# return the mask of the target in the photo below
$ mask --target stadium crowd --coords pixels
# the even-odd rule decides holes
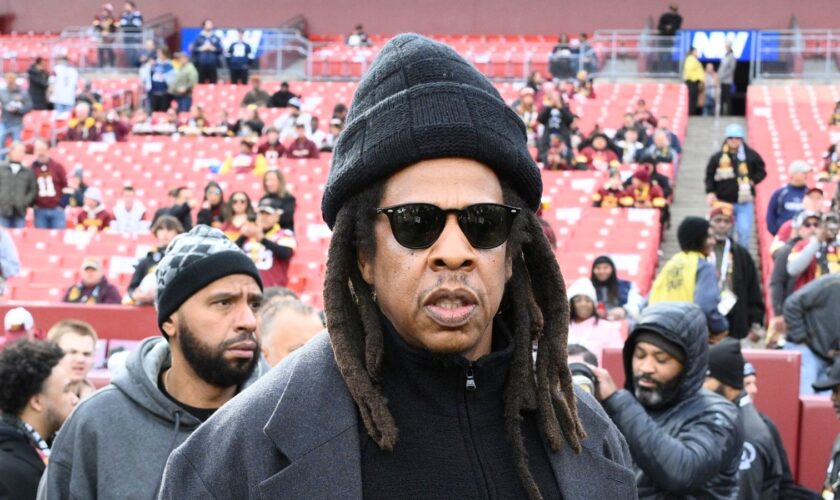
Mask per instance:
[[[740,125],[729,125],[705,167],[706,212],[675,220],[680,251],[664,263],[648,290],[622,276],[608,245],[592,262],[589,275],[565,286],[555,256],[560,236],[543,215],[542,172],[592,172],[600,182],[587,194],[593,209],[653,209],[663,234],[670,223],[676,173],[681,167],[682,143],[668,116],[656,116],[644,98],[632,101],[618,123],[599,123],[585,132],[573,103],[599,99],[591,76],[598,64],[584,34],[572,43],[562,35],[553,54],[549,81],[536,71],[522,84],[515,101],[506,103],[489,81],[448,47],[417,35],[398,35],[385,46],[351,102],[334,106],[327,129],[303,107],[305,97],[286,81],[270,94],[259,76],[249,74],[253,55],[243,36],[225,48],[208,19],[188,54],[150,45],[134,55],[145,99],[139,110],[107,110],[92,81],[82,84],[66,57],[50,73],[36,60],[25,83],[9,72],[1,96],[0,138],[5,148],[0,174],[0,284],[22,269],[12,232],[29,224],[43,230],[152,235],[156,243],[138,258],[125,293],[110,281],[101,256],[84,255],[61,300],[77,304],[117,304],[153,308],[160,333],[104,354],[94,326],[73,318],[41,326],[23,306],[8,310],[0,350],[0,498],[216,498],[333,496],[337,488],[365,498],[406,497],[603,498],[820,498],[820,494],[796,484],[777,425],[753,404],[759,375],[741,349],[787,350],[801,353],[800,395],[828,394],[840,418],[840,186],[829,201],[826,186],[838,182],[840,141],[830,145],[819,168],[794,160],[763,212],[755,188],[767,179],[765,160]],[[141,135],[236,137],[238,152],[227,156],[199,195],[185,185],[167,186],[169,198],[152,213],[130,183],[109,199],[82,168],[71,169],[48,141],[21,142],[22,119],[30,110],[50,107],[68,116],[64,141],[125,142]],[[323,152],[333,159],[321,207],[332,233],[325,275],[323,312],[308,305],[287,288],[299,237],[295,227],[297,200],[282,171],[284,161],[318,158]],[[732,68],[707,71],[685,64],[690,115],[727,103]],[[224,66],[235,85],[250,85],[239,106],[213,118],[193,98],[195,86],[216,83]],[[126,2],[119,20],[107,3],[92,24],[103,40],[138,36],[144,21],[134,2]],[[772,236],[772,274],[766,288],[749,249],[759,216]],[[263,187],[259,200],[240,190],[224,194],[224,179],[243,173]],[[824,495],[838,489],[840,440],[833,447]],[[678,31],[682,19],[673,5],[659,22],[660,32]],[[621,349],[623,373],[609,372],[604,361],[609,349]],[[465,126],[458,98],[485,111]],[[345,40],[349,46],[366,46],[369,38],[360,24]],[[113,66],[116,55],[105,43],[98,53],[101,66]],[[96,363],[111,383],[100,389],[91,377]],[[390,80],[397,65],[416,78]],[[282,109],[273,123],[263,117],[268,108]]]

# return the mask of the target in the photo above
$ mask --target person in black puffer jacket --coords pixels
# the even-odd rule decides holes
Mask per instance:
[[[592,367],[598,378],[598,398],[627,441],[635,464],[637,485],[640,498],[657,499],[689,499],[700,498],[733,499],[738,497],[738,473],[744,437],[744,431],[737,407],[723,397],[703,388],[708,366],[708,337],[705,317],[699,307],[690,303],[661,302],[645,309],[625,344],[623,355],[626,381],[624,389],[618,390],[607,370]]]

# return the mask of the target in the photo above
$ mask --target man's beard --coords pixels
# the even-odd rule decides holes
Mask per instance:
[[[203,343],[191,331],[186,325],[182,324],[178,327],[178,341],[185,359],[196,374],[205,382],[218,388],[226,388],[243,384],[252,374],[259,360],[260,349],[258,340],[253,332],[243,334],[238,337],[226,341],[214,348]],[[255,341],[256,345],[253,357],[249,359],[239,357],[229,361],[224,356],[227,348],[238,343],[251,340]]]
[[[634,376],[633,382],[635,398],[644,406],[649,409],[656,409],[660,408],[669,402],[675,394],[678,387],[680,377],[676,377],[668,382],[660,382],[646,376]],[[641,378],[654,384],[656,387],[649,388],[645,387],[641,387],[638,383]]]

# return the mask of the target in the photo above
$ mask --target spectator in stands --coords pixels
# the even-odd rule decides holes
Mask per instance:
[[[240,141],[240,150],[238,154],[234,156],[228,156],[223,163],[220,172],[222,174],[226,174],[232,172],[236,174],[245,174],[250,173],[256,176],[262,176],[268,167],[265,158],[260,154],[255,152],[253,145],[249,138],[245,138]]]
[[[840,245],[837,240],[839,222],[837,214],[829,213],[823,215],[813,212],[803,212],[804,218],[801,225],[816,227],[816,232],[806,240],[801,240],[793,246],[787,261],[786,269],[791,278],[795,280],[794,290],[797,290],[816,278],[828,274],[840,272]]]
[[[95,392],[96,388],[87,378],[93,366],[94,360],[94,355],[98,338],[95,329],[87,322],[72,319],[60,321],[51,327],[47,334],[47,340],[54,343],[60,347],[64,353],[60,365],[64,368],[70,379],[69,389],[76,395],[79,401],[84,400]]]
[[[650,173],[646,168],[639,167],[633,174],[631,178],[631,185],[624,190],[619,199],[619,205],[623,207],[642,208],[651,208],[664,209],[667,205],[667,200],[663,192],[659,186],[652,184]]]
[[[169,109],[172,99],[171,90],[173,90],[174,81],[176,77],[175,69],[169,57],[168,48],[162,47],[157,49],[156,58],[151,64],[149,72],[148,95],[152,112],[164,112]]]
[[[23,165],[25,153],[25,146],[21,143],[16,141],[10,146],[8,157],[0,165],[0,226],[7,228],[23,228],[25,224],[25,219],[28,208],[34,204],[38,191],[37,181],[33,170]]]
[[[665,133],[667,139],[671,149],[675,154],[681,154],[682,150],[680,141],[676,134],[670,129],[670,118],[664,115],[659,117],[657,130]],[[648,139],[648,145],[653,144],[655,135],[655,134]]]
[[[653,135],[653,142],[645,150],[643,154],[644,161],[654,164],[663,163],[673,163],[675,159],[675,155],[668,140],[666,132],[662,130],[656,130]]]
[[[121,197],[116,203],[113,210],[114,219],[111,225],[111,229],[116,232],[126,234],[135,234],[143,232],[146,228],[144,221],[146,208],[142,202],[136,199],[137,193],[132,185],[125,185],[122,190]]]
[[[644,157],[639,165],[638,164],[637,170],[643,170],[648,173],[651,186],[656,186],[661,190],[662,194],[666,201],[670,200],[673,193],[668,177],[658,172],[657,164],[650,161],[650,158]],[[624,189],[631,188],[633,181],[633,177],[632,176],[623,183]]]
[[[4,451],[0,456],[0,490],[7,498],[19,500],[35,500],[40,480],[50,456],[49,442],[68,416],[77,402],[77,397],[67,388],[69,381],[68,374],[60,365],[62,354],[61,349],[53,343],[22,340],[12,344],[0,353],[0,447]]]
[[[592,401],[582,396],[571,410],[575,396],[563,353],[545,351],[546,345],[565,345],[565,305],[553,310],[546,305],[564,293],[552,253],[530,208],[518,212],[528,233],[508,235],[508,225],[489,221],[502,212],[483,207],[484,232],[465,224],[461,231],[453,213],[443,217],[415,205],[407,219],[420,218],[424,234],[413,232],[395,212],[390,232],[388,220],[373,209],[420,201],[443,203],[447,210],[456,198],[465,220],[477,208],[465,208],[478,200],[537,208],[540,200],[539,173],[528,152],[522,125],[486,79],[449,48],[414,34],[395,36],[378,55],[359,87],[372,89],[372,100],[356,99],[347,130],[357,130],[359,117],[377,116],[385,149],[375,156],[390,160],[362,165],[355,160],[370,155],[371,141],[340,140],[333,165],[324,200],[324,220],[335,229],[325,289],[329,329],[292,355],[297,363],[282,362],[262,383],[263,392],[246,391],[203,425],[169,458],[160,498],[173,499],[197,490],[207,497],[241,498],[260,487],[267,496],[331,496],[337,484],[354,495],[417,495],[431,498],[484,496],[485,486],[505,498],[575,498],[604,496],[622,498],[634,495],[626,448]],[[463,400],[466,386],[467,400],[479,395],[489,418],[484,425],[439,416],[438,409],[451,416],[468,410]],[[483,124],[465,129],[459,109],[474,109],[478,102],[497,131],[489,134]],[[541,314],[546,320],[537,361],[542,378],[533,376],[531,321]],[[473,476],[475,453],[485,457],[486,485],[458,479]],[[438,158],[457,151],[495,165],[499,176],[513,184],[504,191],[492,168],[469,158]],[[415,156],[393,139],[413,135],[424,145]],[[527,275],[518,237],[527,237],[525,255],[539,255]],[[534,394],[534,410],[522,412],[520,394]],[[407,71],[399,83],[377,68],[396,68]],[[506,302],[511,319],[496,314],[508,280]],[[426,92],[445,84],[458,87],[458,95]],[[584,432],[588,443],[599,443],[579,454],[574,453]],[[410,100],[401,112],[388,105],[394,97]],[[411,108],[424,117],[422,122],[403,113]],[[362,467],[335,469],[341,463],[366,464]],[[424,107],[415,100],[424,95],[433,97]],[[207,454],[209,442],[225,453]],[[266,456],[292,457],[287,461],[264,460]],[[304,430],[324,428],[344,431],[324,433]],[[526,300],[534,290],[540,298],[536,303]],[[291,449],[313,450],[303,457]],[[247,478],[238,482],[222,479],[231,476]],[[505,145],[491,154],[484,148]],[[481,434],[482,445],[469,438]],[[586,481],[571,480],[585,472]],[[505,254],[518,264],[506,265]]]
[[[604,172],[608,171],[610,167],[618,167],[620,162],[618,156],[615,151],[609,147],[609,138],[604,134],[599,132],[590,137],[592,143],[581,150],[578,161],[580,163],[585,163],[590,170],[595,170]]]
[[[193,198],[191,189],[184,186],[179,186],[169,191],[170,206],[161,208],[156,211],[152,221],[153,227],[159,216],[168,215],[175,217],[181,224],[185,231],[189,231],[193,226],[191,210],[197,206],[197,201]]]
[[[708,339],[705,315],[696,305],[684,303],[663,303],[646,308],[623,347],[625,387],[619,391],[606,369],[592,368],[598,379],[597,397],[627,441],[635,463],[638,492],[641,498],[668,497],[732,498],[737,494],[739,466],[744,439],[737,408],[722,397],[702,389],[708,366]]]
[[[250,105],[240,111],[240,119],[236,121],[230,129],[234,136],[255,139],[261,135],[265,125],[263,121],[260,117],[258,108],[254,105]]]
[[[265,131],[266,140],[257,147],[257,152],[265,157],[267,164],[271,166],[277,166],[279,159],[285,156],[285,148],[279,138],[279,132],[276,127],[270,126]]]
[[[324,143],[321,147],[321,152],[332,152],[343,129],[344,122],[338,118],[331,118],[329,126],[329,131],[326,135]]]
[[[823,169],[815,175],[815,179],[820,182],[836,181],[840,179],[840,139],[835,144],[831,144],[823,156]]]
[[[786,341],[784,345],[785,350],[801,352],[800,395],[808,395],[815,394],[813,383],[827,375],[832,365],[840,364],[837,360],[840,355],[840,307],[840,274],[834,273],[815,279],[788,297],[784,303],[784,314],[787,331]]]
[[[807,189],[807,175],[812,169],[806,162],[799,160],[791,163],[788,170],[788,184],[777,189],[772,193],[767,207],[766,222],[768,231],[775,236],[783,223],[793,218],[797,213],[803,209],[803,202]]]
[[[570,147],[575,148],[576,146],[572,143],[570,129],[575,117],[565,102],[557,92],[553,91],[546,94],[542,109],[537,119],[538,122],[544,127],[539,145],[540,154],[548,150],[551,135],[559,134]]]
[[[574,160],[574,153],[570,147],[563,140],[559,134],[552,134],[549,140],[548,150],[538,159],[543,163],[546,170],[572,170],[576,169],[576,164]]]
[[[312,116],[310,122],[310,129],[311,133],[309,138],[316,146],[320,152],[324,151],[325,146],[328,138],[328,133],[320,129],[320,122],[317,116]]]
[[[577,57],[578,51],[573,49],[568,36],[566,33],[561,33],[558,38],[557,42],[553,48],[549,60],[549,70],[552,76],[561,80],[567,79],[574,75],[578,68],[578,64]]]
[[[681,250],[671,258],[659,272],[652,286],[648,304],[653,305],[662,302],[692,302],[698,306],[706,317],[711,341],[714,342],[728,335],[728,320],[717,310],[721,298],[716,275],[715,267],[706,260],[714,248],[715,240],[711,233],[709,222],[702,218],[689,216],[683,219],[678,229],[678,238]]]
[[[81,268],[81,279],[67,289],[62,302],[70,303],[91,304],[121,304],[121,296],[119,291],[113,284],[109,283],[104,273],[101,259],[94,257],[86,257],[83,261]]]
[[[34,319],[31,313],[26,309],[22,307],[16,307],[9,310],[4,317],[4,331],[6,343],[10,343],[16,340],[23,339],[36,340],[39,334],[38,330],[35,326]]]
[[[78,102],[75,106],[72,118],[69,119],[67,124],[68,128],[66,139],[72,141],[88,141],[95,142],[100,140],[100,127],[95,118],[91,114],[91,106],[86,102]]]
[[[271,95],[261,88],[261,81],[260,77],[256,75],[250,76],[251,88],[244,96],[240,105],[242,107],[253,105],[260,107],[266,107],[271,99]]]
[[[295,128],[297,137],[290,143],[286,147],[286,154],[289,159],[319,159],[319,151],[316,145],[307,136],[306,126],[301,123],[296,123]]]
[[[177,52],[174,57],[178,64],[171,86],[172,97],[174,97],[179,112],[190,112],[192,105],[192,93],[194,88],[198,82],[198,73],[196,68],[190,60],[188,55],[183,52]]]
[[[520,91],[518,101],[514,103],[513,109],[522,120],[525,125],[528,136],[528,145],[533,147],[536,143],[536,139],[538,124],[538,111],[534,97],[535,92],[532,88],[525,86]]]
[[[246,224],[256,222],[256,213],[253,207],[252,202],[248,194],[243,191],[234,191],[231,195],[227,202],[228,206],[227,211],[230,215],[229,219],[222,225],[221,229],[234,243],[241,235],[241,230]]]
[[[633,164],[638,163],[642,159],[645,148],[642,142],[639,141],[638,136],[638,132],[634,129],[628,129],[624,135],[624,139],[616,142],[616,145],[622,150],[622,154],[620,158],[621,163],[626,164]]]
[[[720,151],[711,156],[706,168],[705,183],[708,205],[712,206],[715,202],[720,201],[734,205],[736,221],[736,241],[745,247],[749,248],[753,225],[755,188],[766,176],[765,163],[760,155],[744,143],[744,130],[739,124],[731,124],[726,127],[724,143]]]
[[[615,264],[609,256],[603,255],[596,258],[592,266],[590,280],[593,285],[597,299],[597,309],[600,317],[612,321],[625,319],[635,321],[638,317],[644,300],[634,282],[618,278]]]
[[[243,225],[236,243],[254,262],[261,275],[264,284],[271,286],[281,286],[285,287],[288,283],[288,271],[290,262],[296,247],[296,242],[294,234],[291,230],[280,228],[280,218],[283,212],[281,203],[273,198],[263,198],[257,208],[257,222],[249,222]]]
[[[151,232],[157,240],[157,245],[149,249],[148,253],[135,264],[133,274],[127,290],[126,302],[136,305],[153,305],[155,299],[156,287],[155,271],[165,255],[169,245],[176,236],[184,232],[182,225],[177,219],[171,216],[165,215],[158,218],[151,228]]]
[[[102,5],[101,13],[96,16],[92,22],[92,27],[98,36],[98,41],[100,45],[97,49],[97,57],[99,68],[115,67],[116,56],[113,45],[116,41],[115,33],[117,32],[119,21],[115,18],[113,6],[110,2]]]
[[[83,89],[76,97],[76,102],[86,102],[93,109],[97,109],[97,104],[101,109],[102,99],[102,95],[93,89],[93,84],[90,80],[82,79]]]
[[[59,113],[68,113],[74,109],[79,76],[78,71],[69,64],[66,54],[61,54],[56,60],[55,66],[53,68],[53,75],[50,79],[49,84],[49,100],[52,105],[54,110]]]
[[[76,229],[80,230],[97,232],[105,230],[109,228],[113,219],[113,215],[106,209],[103,196],[99,187],[89,187],[85,190],[83,206],[77,217]]]
[[[348,110],[347,106],[343,103],[339,102],[334,105],[333,109],[332,118],[337,119],[341,121],[342,129],[346,121]]]
[[[192,44],[192,58],[198,71],[198,77],[199,83],[205,84],[209,83],[214,85],[218,80],[218,69],[221,64],[221,58],[224,52],[221,40],[217,34],[213,31],[213,22],[206,18],[202,23],[202,29],[195,39]]]
[[[683,78],[688,90],[688,107],[689,115],[693,116],[701,114],[700,90],[705,80],[705,73],[702,65],[697,56],[698,52],[696,48],[692,47],[685,58],[683,64]]]
[[[647,142],[647,134],[645,128],[641,122],[637,121],[633,113],[628,112],[623,115],[623,119],[622,126],[615,132],[614,139],[617,141],[625,140],[625,135],[628,130],[634,130],[637,135],[637,139],[642,142]]]
[[[230,44],[226,53],[228,66],[230,73],[231,83],[245,85],[248,81],[250,66],[254,58],[251,47],[244,39],[245,35],[244,29],[238,31],[238,36],[237,40]]]
[[[61,198],[59,204],[66,211],[68,207],[72,208],[81,207],[84,201],[84,196],[87,186],[83,180],[83,171],[80,167],[76,167],[67,179],[67,186],[62,191]]]
[[[31,166],[36,179],[37,191],[34,202],[34,224],[36,228],[57,229],[66,229],[66,220],[64,210],[60,205],[61,196],[67,185],[66,171],[63,165],[51,157],[48,143],[42,139],[36,139],[33,148],[35,158]]]
[[[201,209],[197,215],[197,224],[202,224],[218,228],[222,226],[229,216],[226,212],[226,207],[223,190],[220,184],[214,181],[209,181],[204,189],[204,196]]]
[[[141,64],[136,46],[140,45],[142,38],[142,32],[144,25],[143,15],[137,8],[134,1],[126,1],[124,4],[119,23],[119,27],[122,34],[122,43],[127,46],[125,53],[128,64],[137,67]]]
[[[125,142],[132,129],[132,125],[112,108],[106,113],[102,111],[97,112],[102,116],[96,120],[98,121],[100,132],[100,140],[106,143]]]
[[[355,26],[354,30],[346,39],[346,43],[348,46],[355,47],[367,46],[370,45],[368,38],[368,34],[364,30],[363,25],[359,24]]]
[[[738,476],[739,487],[738,492],[738,499],[779,498],[782,475],[782,462],[770,430],[755,407],[751,398],[744,389],[744,360],[739,342],[734,339],[727,339],[709,348],[708,362],[709,370],[703,387],[733,402],[738,408],[744,432],[744,441]]]
[[[840,435],[838,435],[833,443],[828,464],[826,476],[823,482],[822,498],[836,498],[840,491]],[[820,379],[815,382],[813,387],[815,391],[824,391],[831,390],[831,401],[833,409],[838,418],[840,418],[840,363],[835,362],[828,376]]]
[[[219,231],[205,226],[199,226],[173,240],[156,273],[158,283],[156,297],[157,324],[163,335],[145,339],[128,357],[126,367],[118,372],[108,389],[81,403],[66,423],[54,444],[45,484],[47,498],[151,498],[156,496],[168,454],[224,404],[257,380],[268,368],[259,360],[260,346],[255,315],[261,304],[262,284],[253,263]]]
[[[27,71],[28,77],[28,90],[32,105],[32,110],[45,110],[49,109],[49,103],[47,99],[47,93],[49,86],[50,75],[45,68],[43,57],[37,56]]]
[[[10,72],[5,74],[6,88],[0,90],[0,107],[2,107],[2,114],[0,114],[0,148],[3,152],[5,157],[5,148],[6,138],[10,136],[13,141],[20,141],[24,116],[33,109],[33,104],[28,92],[24,91],[17,83],[17,74]]]
[[[298,98],[298,110],[299,108],[299,96],[298,96],[290,91],[288,82],[284,81],[281,83],[278,91],[272,94],[268,102],[268,107],[273,108],[284,108],[289,106],[291,99]]]
[[[280,219],[280,224],[281,228],[294,231],[294,216],[296,208],[296,199],[288,189],[285,178],[281,170],[273,169],[266,172],[263,177],[263,187],[264,193],[260,200],[260,203],[267,199],[272,199],[279,203],[279,206],[282,211]]]
[[[593,78],[590,77],[587,70],[583,70],[578,71],[575,78],[572,82],[573,90],[573,95],[583,97],[581,98],[595,99],[596,97]],[[581,61],[584,58],[583,53],[581,53]]]
[[[712,63],[706,63],[704,70],[704,81],[699,98],[702,103],[702,112],[703,116],[714,116],[717,105],[719,82],[718,75]]]
[[[658,31],[660,36],[666,36],[671,37],[675,36],[678,31],[680,31],[683,19],[679,13],[679,9],[677,3],[671,3],[668,10],[660,16],[657,26]]]
[[[4,294],[6,290],[6,282],[11,278],[20,274],[20,262],[18,253],[14,241],[9,234],[4,228],[0,227],[0,295]]]
[[[721,60],[718,70],[718,77],[720,84],[720,93],[721,115],[732,115],[732,97],[736,90],[734,80],[737,61],[732,46],[732,42],[726,42],[726,53]]]
[[[718,285],[721,292],[721,302],[718,307],[719,311],[726,316],[729,323],[729,333],[731,337],[739,340],[749,336],[751,341],[755,342],[764,337],[763,324],[765,309],[760,279],[756,271],[756,266],[747,249],[732,240],[731,235],[734,219],[734,212],[731,205],[721,203],[713,208],[709,214],[710,227],[716,243],[706,259],[715,267]]]
[[[267,308],[269,305],[287,300],[299,300],[299,298],[291,289],[284,287],[269,287],[264,290],[262,308]]]
[[[625,343],[620,330],[621,323],[604,320],[598,315],[596,291],[589,279],[582,278],[572,283],[567,292],[570,302],[570,317],[568,342],[582,345],[594,353],[600,363],[604,347],[621,347]]]
[[[600,208],[615,208],[619,207],[619,201],[625,189],[622,185],[620,171],[616,168],[610,168],[609,173],[610,177],[600,189],[592,195],[593,201],[593,206]]]
[[[840,125],[840,101],[837,101],[834,110],[829,118],[829,126]]]
[[[324,325],[317,311],[313,308],[297,300],[286,300],[270,303],[266,302],[260,310],[258,315],[260,328],[262,353],[269,365],[275,366],[292,352],[300,348],[313,337],[324,329]]]
[[[645,99],[638,99],[636,103],[636,107],[633,113],[634,118],[636,122],[646,128],[649,127],[656,128],[658,124],[658,120],[648,108]]]

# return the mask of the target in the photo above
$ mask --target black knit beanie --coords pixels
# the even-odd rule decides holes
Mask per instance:
[[[334,150],[331,169],[322,200],[323,219],[332,229],[339,209],[346,200],[371,183],[387,178],[403,168],[423,160],[450,157],[470,158],[485,164],[510,183],[533,211],[539,207],[542,190],[540,173],[528,150],[524,123],[506,104],[492,84],[476,69],[450,47],[416,34],[402,34],[391,39],[383,48],[362,80],[355,94],[347,119],[347,126],[340,136]]]
[[[641,342],[649,343],[658,347],[676,359],[682,364],[685,365],[686,357],[686,353],[683,347],[658,333],[653,331],[644,331],[637,334],[633,337],[634,344]]]
[[[743,389],[744,385],[744,367],[745,361],[741,351],[740,343],[735,339],[726,339],[708,348],[709,352],[708,375],[716,379],[726,385],[735,389]]]
[[[677,235],[680,247],[684,251],[699,251],[704,248],[705,242],[709,235],[709,223],[706,219],[698,217],[691,216],[685,218],[679,226]]]
[[[170,244],[156,271],[157,291],[155,301],[159,328],[187,300],[197,292],[214,281],[230,275],[241,274],[253,277],[262,291],[263,286],[259,272],[250,257],[246,254],[220,230],[204,225],[197,225],[188,232],[177,236]]]

